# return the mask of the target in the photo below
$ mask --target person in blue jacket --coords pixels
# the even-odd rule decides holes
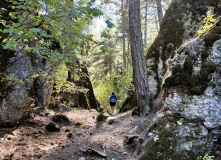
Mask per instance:
[[[114,91],[110,97],[110,101],[111,111],[112,116],[114,114],[114,110],[117,100],[117,98],[115,94],[114,95]]]

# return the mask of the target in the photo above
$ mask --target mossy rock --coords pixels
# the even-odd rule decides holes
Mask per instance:
[[[69,132],[67,135],[68,138],[72,138],[73,137],[73,133]]]
[[[107,123],[110,124],[110,125],[115,123],[117,121],[114,119],[110,119],[110,121],[109,119]]]
[[[212,46],[215,41],[220,39],[220,35],[218,34],[208,34],[209,35],[206,35],[205,39],[204,39],[206,47],[207,46]]]
[[[174,125],[170,125],[170,128],[166,129],[165,127],[168,122],[166,118],[164,118],[159,120],[154,124],[153,124],[149,130],[149,131],[153,130],[157,130],[160,131],[156,134],[160,137],[159,138],[156,142],[152,141],[147,144],[147,148],[145,153],[144,153],[140,159],[141,160],[146,160],[163,159],[172,159],[181,160],[181,157],[175,152],[171,150],[171,145],[173,148],[177,145],[178,141],[175,137],[175,133],[176,127],[175,129]]]
[[[109,116],[109,114],[105,112],[106,113],[100,113],[97,117],[97,122],[100,122],[106,120]]]
[[[45,126],[47,127],[45,127],[48,132],[60,132],[60,129],[55,123],[51,122],[47,125]]]
[[[213,73],[217,68],[216,64],[212,61],[209,61],[205,63],[205,66],[203,66],[203,69],[207,71],[208,74]]]
[[[86,125],[86,123],[84,122],[76,122],[75,125],[77,126]]]
[[[57,114],[59,115],[55,115],[53,118],[53,121],[57,123],[66,123],[64,122],[69,123],[70,122],[69,118],[66,116],[61,114]]]
[[[102,106],[100,109],[101,114],[102,113],[104,112],[104,108]]]
[[[173,67],[172,72],[173,73],[170,77],[165,80],[165,87],[180,87],[184,88],[184,87],[189,91],[185,93],[187,93],[193,95],[193,94],[198,95],[203,94],[206,89],[208,86],[210,80],[209,75],[214,72],[217,68],[216,64],[212,61],[204,62],[200,70],[201,71],[194,75],[193,74],[193,62],[192,60],[188,55],[185,60],[183,70],[182,68],[179,64]]]
[[[215,27],[208,32],[205,36],[204,41],[206,46],[208,47],[212,47],[212,45],[213,45],[215,41],[219,40],[221,36],[220,37],[221,31],[221,26],[217,26]],[[221,23],[221,20],[220,21]]]
[[[55,103],[50,103],[49,105],[49,109],[55,109],[59,108],[59,107],[58,103],[53,104]]]
[[[66,132],[70,132],[72,131],[68,128],[64,131]]]

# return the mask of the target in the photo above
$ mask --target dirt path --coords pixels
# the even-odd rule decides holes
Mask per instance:
[[[51,121],[51,117],[43,116],[37,116],[31,120],[28,121],[24,124],[16,128],[8,129],[0,129],[0,159],[8,160],[9,159],[18,160],[24,159],[61,160],[77,160],[81,157],[83,157],[87,160],[99,160],[104,158],[97,155],[87,154],[83,153],[80,149],[85,146],[104,152],[101,146],[106,146],[107,159],[110,160],[114,159],[131,160],[134,152],[134,148],[130,146],[123,146],[125,135],[129,135],[134,134],[133,129],[140,124],[144,122],[142,118],[137,116],[131,116],[131,111],[113,116],[109,117],[105,122],[101,122],[97,123],[96,120],[97,112],[91,112],[87,110],[81,109],[77,109],[62,113],[67,115],[71,122],[70,124],[58,124],[62,131],[50,133],[45,130],[45,125]],[[65,132],[66,129],[70,129],[73,134],[72,138],[67,137],[68,132]],[[106,123],[111,119],[116,119],[115,123],[111,124]],[[82,122],[85,124],[80,126],[75,125],[78,122]]]

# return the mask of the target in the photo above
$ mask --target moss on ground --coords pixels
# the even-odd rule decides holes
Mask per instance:
[[[86,125],[86,123],[84,122],[76,122],[75,125],[77,126]]]
[[[100,122],[106,120],[109,116],[109,114],[105,112],[103,113],[101,113],[98,115],[96,120],[98,121],[96,122]]]
[[[63,122],[69,123],[70,121],[68,117],[65,115],[60,114],[53,116],[53,118],[52,118],[54,122],[61,123],[65,123]]]
[[[51,122],[47,125],[45,126],[47,127],[45,127],[48,132],[60,132],[60,129],[55,123]]]
[[[115,123],[117,121],[115,119],[111,119],[106,123],[110,124],[110,125]]]

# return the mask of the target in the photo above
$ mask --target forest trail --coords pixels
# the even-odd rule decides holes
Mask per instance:
[[[87,160],[103,160],[103,157],[93,154],[86,154],[79,150],[86,146],[103,152],[101,145],[106,146],[107,159],[110,160],[114,159],[117,160],[132,160],[133,158],[134,149],[133,145],[124,145],[125,135],[134,135],[136,131],[137,133],[144,129],[145,125],[149,124],[147,117],[131,116],[131,111],[111,116],[105,121],[101,122],[96,122],[96,118],[99,113],[93,111],[93,112],[83,109],[75,109],[77,110],[66,111],[62,113],[70,119],[71,123],[69,124],[58,124],[62,131],[50,133],[45,130],[45,125],[51,121],[52,117],[38,115],[16,128],[6,129],[1,129],[0,134],[0,159],[8,160],[13,159],[23,159],[62,160],[77,160],[81,157],[83,157]],[[68,128],[73,134],[72,138],[67,137],[68,132],[64,132]],[[111,119],[115,119],[115,123],[111,124],[106,123]],[[83,123],[83,125],[76,125],[77,121]],[[138,126],[142,123],[142,127]]]

